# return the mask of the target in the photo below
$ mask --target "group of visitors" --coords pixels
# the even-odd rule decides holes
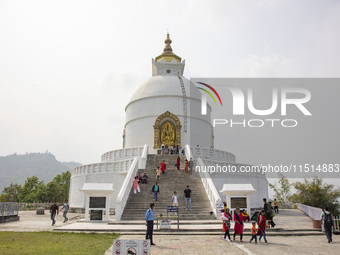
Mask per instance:
[[[163,143],[161,146],[161,153],[162,155],[167,154],[179,154],[180,152],[178,144],[177,146],[174,145],[173,147],[169,147],[166,143],[165,146]]]
[[[185,148],[181,148],[183,149],[181,151],[178,145],[176,147],[175,145],[171,147],[170,147],[166,144],[162,144],[161,147],[161,155],[168,154],[178,154],[182,153],[184,156],[185,152]]]
[[[55,200],[50,207],[50,211],[52,223],[52,226],[55,225],[56,222],[55,217],[59,214],[59,207],[56,202]],[[60,210],[63,210],[63,216],[64,220],[63,223],[66,223],[64,222],[68,221],[67,214],[69,207],[68,200],[65,200],[65,202],[61,209]]]
[[[271,202],[267,202],[267,199],[265,198],[263,198],[264,207],[263,210],[265,211],[266,219],[267,219],[269,224],[273,227],[275,227],[276,224],[274,223],[273,218],[275,215],[274,209],[271,204]],[[278,209],[277,210],[278,212]]]
[[[143,176],[139,173],[138,172],[137,176],[135,176],[133,184],[134,186],[134,194],[136,194],[140,192],[140,188],[139,184],[147,184],[148,182],[148,176],[145,172],[143,175]]]
[[[184,164],[184,169],[186,173],[189,173],[189,162],[186,158]],[[181,160],[179,156],[178,156],[176,160],[176,162],[175,166],[176,166],[178,171],[180,170]]]
[[[223,222],[222,228],[224,233],[224,240],[230,242],[232,241],[230,235],[231,220],[233,219],[235,223],[234,224],[234,230],[233,241],[235,241],[237,235],[240,235],[240,242],[244,242],[243,241],[244,222],[251,220],[246,210],[240,210],[240,208],[236,208],[233,218],[229,210],[230,209],[226,208],[221,210],[222,214],[220,218]],[[252,226],[251,231],[252,237],[249,242],[255,239],[255,243],[257,244],[257,237],[259,234],[259,240],[261,243],[261,238],[263,237],[266,244],[268,244],[265,233],[266,225],[266,219],[265,212],[266,211],[262,210],[256,221],[252,221]],[[256,223],[259,226],[256,229]]]

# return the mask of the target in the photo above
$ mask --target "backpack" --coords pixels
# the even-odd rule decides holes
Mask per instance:
[[[324,224],[325,227],[331,227],[333,225],[332,216],[330,213],[328,214],[325,213]]]

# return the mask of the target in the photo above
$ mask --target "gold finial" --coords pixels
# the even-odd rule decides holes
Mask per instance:
[[[166,44],[162,54],[156,57],[156,61],[161,61],[163,59],[167,62],[171,62],[174,58],[176,61],[177,62],[181,62],[181,58],[174,54],[171,47],[172,40],[170,39],[169,32],[167,32],[167,37],[164,42]]]
[[[167,37],[165,41],[164,41],[166,45],[164,49],[164,53],[172,53],[172,49],[170,43],[171,45],[172,41],[169,36],[169,33],[167,33]]]

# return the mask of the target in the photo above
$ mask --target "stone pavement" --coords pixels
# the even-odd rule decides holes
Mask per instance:
[[[152,254],[253,254],[310,254],[339,254],[340,246],[340,236],[333,236],[333,243],[328,244],[325,235],[312,229],[312,221],[299,210],[281,210],[280,214],[274,218],[278,228],[283,228],[284,231],[293,232],[292,236],[274,236],[275,231],[268,231],[267,236],[269,244],[260,243],[256,245],[248,243],[250,236],[245,234],[242,243],[238,241],[230,243],[222,240],[221,222],[217,221],[212,225],[212,229],[217,228],[213,234],[206,232],[200,235],[182,232],[178,232],[174,235],[170,235],[165,232],[162,236],[156,231],[154,231],[154,241],[158,246],[152,246],[151,250]],[[96,229],[100,231],[112,231],[117,232],[112,228],[122,228],[139,229],[141,230],[133,235],[126,235],[122,233],[121,239],[144,239],[145,225],[141,222],[137,225],[110,224],[100,223],[78,222],[80,218],[84,218],[82,214],[69,213],[68,216],[70,220],[66,223],[62,223],[63,219],[60,213],[56,218],[57,221],[55,226],[51,226],[50,214],[45,210],[46,215],[36,215],[34,210],[25,212],[19,211],[20,221],[0,224],[0,231],[36,231],[71,230],[76,229],[80,226],[90,232]],[[308,236],[299,236],[298,232],[294,232],[301,230],[312,234]],[[197,224],[188,224],[186,228],[197,228]],[[105,254],[112,254],[112,246]],[[246,224],[246,228],[250,228],[250,224]],[[207,227],[209,224],[201,225]]]
[[[263,242],[256,245],[253,242],[249,244],[250,236],[243,237],[243,242],[236,241],[230,243],[223,240],[223,236],[211,236],[207,235],[195,236],[159,236],[155,235],[154,240],[156,246],[151,246],[151,254],[169,255],[188,254],[192,255],[219,254],[233,254],[237,255],[241,254],[256,255],[264,255],[283,254],[287,255],[306,254],[316,254],[320,255],[339,254],[340,246],[340,240],[339,236],[333,237],[333,242],[329,245],[325,236],[306,236],[284,237],[276,237],[266,236],[269,243],[268,245]],[[144,235],[132,236],[123,235],[118,239],[127,240],[139,240],[144,238]],[[113,246],[104,254],[107,255],[113,255]]]
[[[69,222],[63,223],[63,219],[62,214],[64,213],[60,212],[56,217],[56,224],[52,227],[52,222],[50,218],[50,213],[46,209],[44,215],[36,215],[36,211],[19,211],[20,220],[7,223],[0,224],[0,231],[7,231],[30,232],[49,231],[53,231],[57,228],[62,226],[69,225],[76,222],[78,219],[83,218],[83,215],[74,213],[68,213]]]

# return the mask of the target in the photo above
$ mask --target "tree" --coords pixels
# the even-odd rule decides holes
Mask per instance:
[[[46,185],[45,200],[51,202],[55,201],[59,202],[63,201],[63,197],[62,195],[63,193],[62,188],[59,184],[54,181],[50,182]]]
[[[44,201],[45,199],[45,186],[43,182],[44,181],[39,181],[38,177],[34,176],[27,178],[21,192],[20,197],[20,202],[35,202]]]
[[[63,174],[58,174],[55,178],[54,176],[53,182],[57,183],[60,187],[62,191],[62,193],[60,196],[60,200],[57,201],[65,201],[67,198],[68,200],[70,184],[71,173],[68,171],[66,172],[61,173]]]
[[[334,215],[338,215],[340,211],[340,205],[338,199],[340,196],[340,189],[331,184],[327,184],[323,182],[322,178],[316,177],[311,180],[305,179],[304,182],[297,182],[293,184],[297,192],[290,197],[291,201],[295,203],[301,203],[307,205],[324,209],[327,206]]]
[[[274,190],[275,193],[274,198],[275,198],[279,201],[285,202],[288,198],[290,195],[290,189],[291,187],[289,182],[287,178],[281,173],[278,174],[280,178],[278,182],[280,186],[278,189],[276,182],[273,184],[270,183],[268,184],[270,188]]]
[[[22,190],[21,185],[19,185],[16,183],[11,183],[10,186],[4,188],[0,197],[0,201],[3,202],[19,202],[19,199],[21,191]]]

